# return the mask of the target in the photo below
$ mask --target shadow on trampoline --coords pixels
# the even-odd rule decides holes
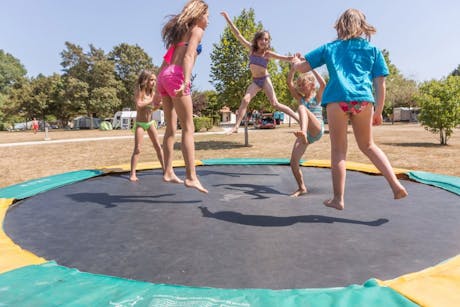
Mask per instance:
[[[290,226],[299,223],[341,223],[356,224],[370,226],[380,226],[390,221],[390,220],[382,218],[372,221],[363,221],[341,218],[318,215],[313,215],[291,216],[285,217],[261,215],[250,215],[232,211],[220,211],[213,213],[206,207],[198,206],[202,213],[203,217],[215,219],[233,223],[251,226],[270,227],[281,227]]]

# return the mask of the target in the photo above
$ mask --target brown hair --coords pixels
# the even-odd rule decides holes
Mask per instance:
[[[367,23],[365,15],[360,11],[356,9],[347,9],[339,18],[336,22],[334,27],[337,31],[338,39],[344,40],[365,36],[370,41],[371,35],[376,34],[376,28],[368,23]]]
[[[147,86],[151,77],[154,76],[156,80],[156,77],[153,71],[148,69],[145,69],[140,72],[137,80],[135,86],[135,98],[139,95],[145,96],[146,94],[152,95],[153,94],[155,89],[151,88],[147,94],[147,90]]]
[[[174,15],[170,15],[169,19],[162,29],[162,38],[166,48],[174,44],[178,43],[187,32],[195,25],[199,18],[200,18],[208,12],[208,5],[202,0],[189,0],[185,5],[182,10],[180,14]]]
[[[251,45],[252,52],[256,52],[260,50],[259,49],[257,42],[266,34],[268,35],[269,39],[269,43],[266,50],[268,50],[272,47],[270,47],[270,43],[271,37],[269,32],[265,30],[261,30],[261,31],[256,32],[252,40]]]

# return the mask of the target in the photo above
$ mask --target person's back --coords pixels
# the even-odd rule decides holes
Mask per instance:
[[[319,48],[309,53],[306,57],[312,67],[316,67],[325,64],[328,70],[330,79],[324,92],[322,104],[326,105],[331,102],[346,101],[365,101],[374,102],[373,89],[373,79],[378,76],[388,74],[382,54],[378,49],[363,38],[352,38],[354,39],[341,40],[339,39],[326,44]]]
[[[348,9],[339,18],[334,27],[337,31],[337,40],[325,44],[306,54],[304,63],[296,59],[295,69],[305,72],[325,64],[328,70],[330,79],[323,94],[322,105],[326,106],[331,144],[331,157],[332,181],[334,193],[333,198],[324,201],[324,205],[340,210],[344,209],[344,197],[346,170],[345,163],[347,152],[347,126],[350,119],[353,129],[354,135],[360,149],[374,164],[387,180],[393,192],[395,199],[403,198],[409,194],[397,179],[387,157],[373,141],[371,126],[382,124],[382,115],[385,98],[385,78],[389,73],[382,52],[368,42],[371,36],[376,33],[376,29],[366,21],[365,15],[357,9]]]

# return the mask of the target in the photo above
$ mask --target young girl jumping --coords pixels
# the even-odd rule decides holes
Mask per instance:
[[[276,59],[289,62],[292,61],[293,57],[280,55],[270,50],[270,36],[268,31],[260,31],[255,34],[252,43],[246,40],[233,23],[229,16],[226,12],[221,12],[221,14],[226,20],[231,30],[235,36],[243,46],[250,50],[249,61],[249,66],[254,81],[248,87],[239,107],[235,126],[230,130],[229,134],[238,132],[238,128],[246,112],[247,107],[254,96],[261,90],[263,90],[274,108],[287,114],[299,122],[299,116],[287,106],[278,102],[267,68],[268,62],[271,59]]]
[[[305,55],[305,62],[298,58],[294,59],[294,64],[296,71],[307,72],[326,63],[330,78],[323,95],[322,105],[327,107],[327,113],[331,146],[331,166],[333,189],[333,198],[324,201],[324,205],[340,210],[344,209],[344,194],[346,173],[347,135],[348,120],[350,120],[356,140],[360,149],[372,162],[387,180],[393,192],[395,199],[405,198],[408,194],[397,178],[386,155],[373,141],[372,125],[381,125],[385,96],[385,78],[389,73],[388,69],[381,51],[369,43],[371,35],[376,34],[376,29],[366,21],[365,15],[361,11],[354,9],[348,9],[340,16],[335,25],[337,33],[337,39],[321,46]],[[375,89],[375,100],[373,93],[373,85]]]
[[[299,166],[300,160],[309,145],[319,140],[322,136],[324,132],[324,128],[321,103],[322,95],[326,84],[323,78],[314,70],[309,73],[302,73],[296,80],[296,85],[293,81],[295,72],[293,65],[287,77],[287,84],[291,94],[299,103],[298,109],[300,130],[293,133],[297,136],[292,150],[290,162],[291,169],[298,185],[298,189],[290,197],[297,197],[308,192],[304,182],[302,172]],[[318,92],[315,89],[317,79],[319,86]]]
[[[165,182],[182,183],[187,187],[194,188],[203,193],[208,193],[208,190],[203,187],[197,176],[195,166],[195,147],[194,138],[193,105],[190,91],[192,72],[197,57],[201,51],[201,41],[208,23],[208,5],[203,0],[190,0],[184,6],[181,12],[176,15],[172,15],[162,29],[162,38],[168,49],[165,55],[158,77],[157,91],[162,96],[163,108],[167,125],[163,141],[165,156],[165,170],[163,178]],[[174,144],[178,117],[180,121],[182,131],[181,148],[186,168],[186,177],[184,182],[176,176],[172,165]]]
[[[133,153],[131,159],[131,164],[130,181],[138,181],[136,174],[136,168],[141,150],[141,146],[144,136],[144,131],[147,131],[163,170],[164,172],[164,159],[162,147],[161,147],[157,130],[155,126],[155,122],[152,118],[152,113],[154,109],[152,105],[154,94],[154,90],[156,83],[156,77],[152,71],[148,70],[143,70],[139,75],[135,89],[135,96],[134,98],[137,112],[136,121],[134,125],[135,139],[135,143]]]

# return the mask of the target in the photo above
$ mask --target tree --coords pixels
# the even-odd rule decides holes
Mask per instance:
[[[90,45],[90,51],[85,53],[82,47],[66,42],[67,49],[61,52],[62,61],[61,64],[65,70],[64,78],[68,81],[72,80],[72,85],[79,85],[75,88],[83,91],[79,93],[73,93],[74,97],[78,97],[81,107],[80,111],[86,113],[91,119],[94,113],[102,117],[111,115],[121,107],[121,101],[118,94],[123,91],[121,81],[116,79],[114,61],[110,60],[103,50]],[[74,79],[79,80],[76,83]]]
[[[387,65],[389,69],[389,74],[386,79],[386,95],[384,111],[384,116],[388,116],[393,114],[393,109],[396,107],[413,107],[416,105],[416,101],[415,97],[418,92],[417,83],[413,80],[407,79],[403,76],[395,65],[391,63],[388,50],[383,50],[382,52],[386,61]]]
[[[119,93],[119,97],[121,101],[122,107],[133,107],[134,88],[138,75],[142,69],[152,69],[155,71],[159,69],[154,66],[151,58],[142,48],[137,45],[130,45],[123,42],[122,44],[115,46],[108,56],[109,59],[114,62],[116,79],[120,81],[123,85]]]
[[[449,76],[448,78],[440,81],[431,81],[427,82],[420,87],[420,93],[417,99],[421,108],[421,111],[418,118],[419,120],[425,128],[427,130],[433,133],[439,133],[440,143],[442,145],[447,145],[447,141],[452,134],[454,128],[460,125],[460,76]]]
[[[20,61],[8,53],[6,53],[0,48],[0,93],[7,94],[7,89],[17,82],[24,78],[27,72],[23,65],[20,62]]]
[[[455,70],[449,75],[453,76],[460,76],[460,63]]]

